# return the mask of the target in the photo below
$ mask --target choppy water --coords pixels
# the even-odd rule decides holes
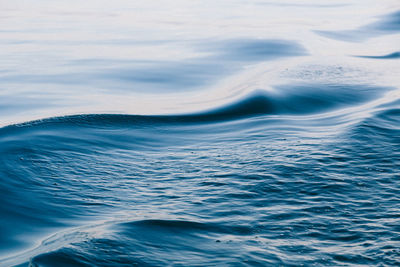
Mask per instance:
[[[0,20],[0,212],[0,266],[264,266],[289,265],[374,266],[398,265],[400,260],[400,6],[397,1],[224,1],[41,1],[1,1]]]

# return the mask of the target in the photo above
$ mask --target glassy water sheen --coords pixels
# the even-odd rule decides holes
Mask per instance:
[[[399,0],[293,1],[208,1],[101,1],[27,1],[0,1],[0,266],[278,266],[387,266],[400,264],[400,5]]]

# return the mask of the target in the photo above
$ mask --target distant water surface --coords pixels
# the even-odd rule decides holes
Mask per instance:
[[[1,1],[0,26],[0,266],[278,266],[394,266],[400,264],[400,7],[398,1],[148,1],[18,1]]]

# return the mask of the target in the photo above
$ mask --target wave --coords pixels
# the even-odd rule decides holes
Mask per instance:
[[[195,4],[183,1],[161,6],[153,1],[141,1],[75,4],[67,3],[48,6],[48,1],[35,1],[34,13],[28,11],[34,6],[10,6],[1,17],[3,29],[0,98],[0,196],[0,267],[97,266],[348,266],[398,266],[400,251],[399,205],[400,187],[398,169],[400,161],[400,92],[397,65],[400,51],[395,45],[399,31],[400,13],[393,1],[368,7],[361,1],[343,4],[244,3],[223,1]]]
[[[237,39],[201,42],[195,44],[200,53],[206,56],[190,58],[183,61],[175,60],[138,60],[120,59],[72,60],[65,63],[70,69],[79,69],[79,72],[53,73],[46,74],[42,73],[36,74],[29,73],[21,74],[0,73],[1,80],[10,84],[18,84],[23,83],[31,85],[38,84],[66,85],[69,89],[82,85],[89,88],[115,93],[120,92],[146,92],[161,93],[182,91],[186,92],[212,85],[223,77],[237,73],[250,64],[290,57],[303,56],[307,54],[306,49],[294,41],[274,39]],[[42,104],[37,101],[43,100],[41,95],[36,99],[26,99],[27,105]]]
[[[400,11],[396,11],[391,13],[383,15],[377,21],[360,27],[356,29],[351,30],[335,31],[314,31],[319,35],[330,38],[343,41],[354,42],[363,41],[375,37],[383,35],[394,34],[398,33],[400,30]]]
[[[235,235],[244,236],[252,236],[257,230],[247,226],[237,226],[218,223],[194,222],[195,221],[152,219],[154,220],[140,220],[105,224],[97,228],[100,234],[83,228],[67,234],[69,239],[75,242],[69,246],[54,249],[50,252],[40,253],[30,259],[29,264],[34,267],[52,266],[55,262],[59,266],[101,266],[105,265],[112,266],[145,266],[164,265],[172,261],[178,261],[188,264],[220,264],[230,262],[234,263],[252,252],[244,250],[233,258],[231,253],[238,252],[239,247],[234,238]],[[37,251],[46,251],[46,247],[50,248],[57,239],[42,243],[41,247],[36,248]],[[226,235],[232,235],[232,240],[226,240]],[[153,253],[160,256],[154,258],[150,257]],[[60,240],[67,236],[58,236]],[[103,252],[99,258],[99,251]],[[218,258],[211,257],[218,254]]]
[[[353,107],[378,98],[393,88],[366,85],[311,84],[305,84],[303,85],[288,85],[276,86],[274,91],[256,90],[240,99],[216,108],[196,113],[173,115],[137,115],[115,114],[90,114],[56,117],[28,122],[15,125],[15,127],[32,126],[47,126],[52,124],[57,125],[100,125],[105,128],[108,125],[138,125],[161,123],[192,123],[225,121],[255,116],[266,115],[292,115],[297,116],[322,113],[336,110],[348,107]],[[12,127],[4,127],[2,131],[9,131]]]
[[[258,91],[252,97],[230,106],[231,110],[221,109],[220,115],[200,114],[191,117],[165,116],[85,115],[57,118],[5,127],[0,130],[0,192],[7,196],[0,204],[3,222],[0,235],[2,255],[17,255],[0,258],[0,266],[30,262],[31,266],[102,266],[163,265],[171,263],[186,265],[200,264],[205,265],[236,264],[240,262],[268,265],[289,265],[301,261],[311,265],[371,264],[382,261],[392,265],[396,253],[386,244],[398,234],[398,228],[386,222],[397,218],[395,206],[398,198],[396,165],[399,161],[400,114],[397,100],[380,106],[371,116],[351,126],[342,126],[330,117],[319,118],[316,129],[309,128],[309,122],[296,126],[280,116],[248,117],[260,111],[260,107],[246,113],[241,108],[253,109],[256,103],[271,103],[271,96]],[[272,103],[282,109],[261,111],[268,114],[291,111],[299,119],[304,112],[318,112],[365,101],[360,89],[357,94],[345,95],[339,103],[330,99],[328,92],[322,105],[316,109],[298,111],[298,106],[288,109],[291,97]],[[205,116],[219,116],[220,122],[196,123]],[[23,254],[19,252],[34,246],[32,240],[43,240],[42,244]],[[381,88],[363,87],[366,95]],[[320,249],[325,242],[329,243],[328,250]],[[298,251],[307,251],[307,256],[299,256]],[[270,124],[276,118],[280,119],[279,124]],[[350,249],[343,253],[342,246],[346,246]],[[98,227],[94,224],[96,220],[102,221]],[[342,130],[331,131],[332,127],[338,127]],[[306,97],[300,106],[309,101]],[[287,91],[298,92],[293,87]],[[225,120],[240,117],[240,120]],[[380,251],[387,251],[384,257]]]
[[[400,58],[400,52],[394,52],[386,55],[378,56],[357,56],[363,58],[380,59],[396,59]]]

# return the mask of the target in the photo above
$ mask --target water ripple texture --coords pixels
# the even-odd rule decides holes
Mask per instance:
[[[83,266],[396,266],[400,264],[400,114],[399,7],[397,1],[263,1],[130,1],[34,1],[17,1],[4,3],[0,11],[0,194],[0,266],[60,267]]]

